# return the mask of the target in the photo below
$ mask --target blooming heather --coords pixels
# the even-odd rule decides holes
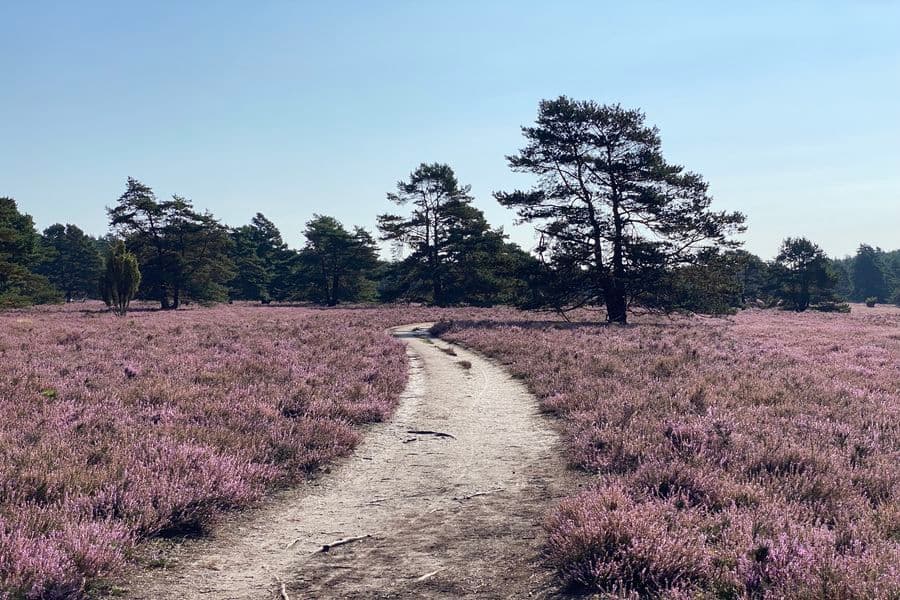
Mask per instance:
[[[859,310],[850,315],[748,311],[730,319],[644,318],[629,327],[539,322],[457,321],[443,327],[442,336],[500,359],[541,398],[544,408],[563,417],[570,463],[596,475],[591,488],[561,503],[548,520],[547,558],[569,583],[604,592],[613,597],[722,598],[900,598],[900,310]]]
[[[359,312],[234,306],[173,312],[137,311],[120,320],[92,305],[0,312],[0,597],[65,598],[83,595],[92,582],[116,574],[132,545],[148,536],[203,530],[218,513],[253,502],[271,486],[300,480],[328,460],[348,453],[360,437],[359,425],[387,417],[407,380],[404,346],[384,333],[392,318],[383,312],[374,317]]]
[[[348,453],[360,437],[360,425],[387,417],[407,379],[404,350],[383,331],[392,325],[448,318],[440,334],[500,359],[537,394],[546,410],[562,416],[569,461],[596,476],[590,488],[563,501],[548,518],[547,557],[567,582],[617,597],[828,598],[899,598],[900,589],[900,311],[882,307],[841,315],[749,311],[729,319],[638,319],[633,327],[593,325],[586,313],[570,325],[550,317],[499,309],[312,309],[238,306],[168,312],[137,311],[122,320],[89,305],[0,312],[0,597],[82,597],[94,582],[117,574],[133,545],[150,536],[202,530],[224,511],[248,505],[274,486],[302,480],[331,458]]]

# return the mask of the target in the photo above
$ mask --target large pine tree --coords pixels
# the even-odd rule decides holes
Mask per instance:
[[[696,263],[702,249],[737,246],[728,236],[743,229],[743,214],[712,211],[708,186],[701,176],[665,161],[657,128],[646,125],[643,112],[562,97],[541,102],[536,125],[522,129],[527,144],[507,161],[513,170],[537,175],[537,184],[531,191],[498,192],[494,195],[502,205],[516,209],[521,222],[535,223],[549,267],[557,271],[555,300],[562,308],[603,302],[610,322],[626,323],[629,303],[656,296],[670,269]]]
[[[189,200],[176,195],[169,200],[159,201],[150,187],[129,176],[126,190],[119,199],[116,206],[108,210],[111,227],[125,239],[128,249],[138,257],[142,278],[142,290],[146,296],[157,299],[162,309],[176,309],[186,297],[202,303],[227,300],[228,293],[227,284],[234,276],[233,265],[229,256],[230,240],[227,230],[211,214],[197,212]]]
[[[409,249],[411,254],[408,260],[410,264],[422,268],[422,279],[426,279],[431,289],[432,301],[438,305],[447,304],[448,252],[453,233],[466,225],[466,219],[471,216],[470,207],[473,198],[470,194],[470,187],[460,185],[452,168],[445,164],[428,164],[422,163],[410,176],[408,180],[397,182],[397,193],[387,193],[388,199],[399,206],[411,205],[412,209],[408,216],[384,214],[378,217],[378,225],[382,235],[382,240],[396,243]]]

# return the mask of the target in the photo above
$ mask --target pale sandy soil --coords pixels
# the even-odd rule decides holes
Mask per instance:
[[[558,594],[552,575],[540,561],[541,522],[549,507],[576,484],[566,472],[552,420],[539,413],[536,398],[498,366],[476,354],[425,336],[424,326],[409,325],[394,332],[406,342],[411,364],[410,383],[392,420],[372,427],[354,455],[311,483],[277,494],[262,506],[218,527],[211,536],[166,550],[166,567],[147,571],[132,578],[126,596],[146,600],[156,599],[391,598],[547,598]],[[366,535],[371,536],[321,553],[321,546],[335,540]],[[452,437],[408,433],[411,429],[449,433]]]

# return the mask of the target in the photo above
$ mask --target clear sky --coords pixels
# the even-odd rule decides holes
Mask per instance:
[[[535,120],[539,99],[563,95],[642,108],[661,132],[666,157],[706,176],[719,208],[741,210],[748,215],[747,249],[769,258],[785,235],[807,235],[833,255],[850,254],[861,241],[888,248],[900,248],[900,0],[730,2],[476,1],[259,1],[58,2],[2,0],[0,8],[0,195],[13,196],[42,229],[54,222],[72,222],[94,234],[106,232],[105,206],[113,205],[131,175],[152,186],[160,197],[181,193],[231,226],[245,224],[259,210],[273,220],[293,247],[301,243],[300,230],[314,212],[333,215],[347,224],[374,228],[375,215],[392,209],[384,195],[421,162],[448,162],[471,188],[491,224],[504,225],[514,240],[530,248],[535,240],[529,226],[512,227],[514,215],[494,202],[491,191],[529,186],[528,176],[510,173],[503,158],[521,146],[520,127]]]

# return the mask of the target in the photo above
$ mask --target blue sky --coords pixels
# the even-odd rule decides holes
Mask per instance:
[[[520,126],[534,121],[539,99],[563,95],[642,108],[660,129],[667,158],[705,175],[719,208],[745,211],[750,229],[744,237],[747,249],[770,258],[785,235],[807,235],[835,256],[850,253],[862,241],[893,249],[900,243],[900,2],[865,0],[841,2],[503,2],[490,0],[442,2],[199,2],[2,2],[0,15],[0,194],[14,197],[42,228],[56,221],[75,223],[93,234],[106,232],[105,207],[113,204],[131,175],[154,187],[158,195],[182,194],[231,225],[244,224],[259,210],[276,222],[291,245],[301,244],[300,230],[314,212],[333,215],[347,224],[374,228],[376,214],[393,209],[384,195],[422,161],[448,162],[471,188],[491,224],[504,225],[514,240],[529,248],[535,240],[529,226],[512,227],[514,215],[494,202],[491,191],[529,186],[528,176],[510,173],[503,158],[521,146]]]

